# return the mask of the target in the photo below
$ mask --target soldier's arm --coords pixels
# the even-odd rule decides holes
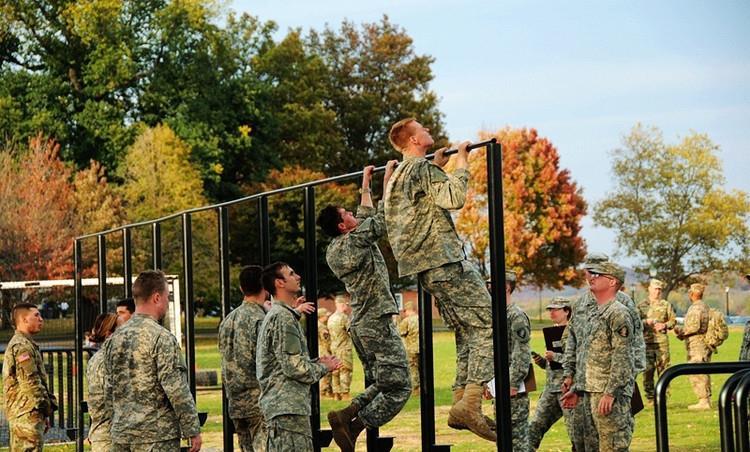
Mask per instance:
[[[614,396],[620,394],[623,388],[633,377],[633,371],[630,348],[632,343],[630,335],[633,334],[631,320],[625,312],[614,316],[610,321],[609,327],[611,331],[611,350],[607,351],[607,354],[611,360],[610,373],[604,392]]]
[[[248,319],[247,324],[240,324],[235,332],[234,345],[236,363],[242,368],[244,375],[248,378],[244,378],[242,382],[242,389],[258,388],[259,384],[256,377],[256,363],[257,337],[262,321]]]
[[[743,340],[740,352],[739,360],[750,360],[750,320],[746,324],[743,336]]]
[[[284,375],[289,378],[297,381],[301,383],[311,385],[315,383],[328,373],[326,366],[320,363],[312,361],[309,357],[304,354],[299,329],[296,325],[286,324],[281,323],[279,328],[274,331],[275,341],[279,346],[274,352]]]
[[[465,169],[457,169],[451,174],[446,173],[443,169],[433,164],[425,164],[420,169],[420,181],[422,189],[428,194],[436,205],[444,209],[451,210],[461,209],[465,203],[468,186],[469,172]]]
[[[676,324],[676,314],[673,308],[671,303],[667,302],[667,318],[665,323],[668,330],[670,329],[674,329],[674,328]]]
[[[575,379],[576,369],[576,358],[577,340],[574,327],[575,317],[573,317],[567,326],[568,332],[568,337],[566,343],[562,361],[563,369],[563,376]]]
[[[27,346],[23,344],[16,344],[10,351],[14,357],[16,370],[16,375],[20,386],[20,390],[35,402],[35,406],[40,412],[50,416],[56,407],[53,401],[54,396],[51,397],[45,382],[34,361],[35,351],[31,346]],[[39,363],[43,366],[45,363]]]
[[[514,389],[518,389],[528,374],[529,366],[531,361],[530,338],[530,325],[525,315],[520,315],[512,322],[510,334],[514,334],[513,349],[509,351],[511,355],[511,361],[509,373],[510,381],[510,388]]]
[[[398,327],[400,336],[405,337],[409,334],[409,325],[407,321],[408,320],[404,318],[399,322]]]
[[[368,247],[376,242],[386,234],[386,227],[385,223],[383,201],[379,201],[377,211],[371,207],[359,206],[357,212],[356,216],[359,221],[359,225],[348,234],[353,242],[359,246]]]
[[[161,386],[177,416],[183,438],[190,438],[200,434],[200,426],[196,406],[187,382],[187,368],[176,340],[170,333],[164,332],[157,340],[154,352],[158,379]]]
[[[684,325],[682,329],[682,337],[688,337],[699,333],[701,326],[701,313],[699,309],[694,309],[692,305],[688,310],[686,314]]]

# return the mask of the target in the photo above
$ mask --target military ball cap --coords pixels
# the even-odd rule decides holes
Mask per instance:
[[[570,308],[571,302],[570,298],[561,296],[554,296],[546,308],[548,310],[555,309],[559,309]]]

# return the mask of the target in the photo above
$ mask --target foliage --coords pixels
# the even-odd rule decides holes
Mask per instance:
[[[580,234],[580,220],[586,212],[586,204],[576,183],[571,180],[569,171],[560,168],[557,150],[549,140],[538,135],[535,129],[514,129],[506,128],[494,133],[480,132],[480,140],[496,137],[502,148],[505,255],[507,268],[517,271],[525,283],[537,286],[559,288],[567,284],[577,285],[579,281],[575,268],[585,256],[585,244]],[[471,244],[471,256],[484,272],[489,259],[489,247],[486,150],[482,149],[471,152],[469,169],[471,174],[466,205],[458,214],[456,224],[459,234]]]
[[[681,286],[687,285],[696,277],[715,271],[741,270],[747,268],[749,251],[748,243],[750,204],[747,194],[741,191],[726,192],[722,187],[724,180],[720,161],[717,155],[718,148],[707,135],[692,132],[676,144],[666,144],[659,128],[637,124],[623,140],[624,147],[614,151],[612,171],[616,187],[595,208],[594,220],[597,224],[614,230],[617,235],[617,242],[625,255],[638,258],[643,264],[636,269],[646,273],[654,268],[658,278],[666,281],[665,294]]]

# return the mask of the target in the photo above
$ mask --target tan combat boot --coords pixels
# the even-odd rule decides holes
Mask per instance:
[[[497,438],[496,434],[487,423],[481,411],[481,404],[483,389],[481,385],[472,383],[465,386],[462,399],[451,408],[449,414],[456,421],[465,426],[474,433],[484,439],[495,442]]]
[[[687,408],[690,410],[709,410],[713,407],[711,407],[711,403],[709,398],[702,398],[697,403],[693,405],[689,405]]]
[[[461,430],[468,429],[463,423],[459,422],[453,414],[453,410],[451,409],[448,416],[448,426],[454,429]],[[464,388],[462,387],[453,390],[452,409],[463,397],[464,393]]]

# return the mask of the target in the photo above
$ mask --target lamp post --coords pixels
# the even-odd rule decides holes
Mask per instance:
[[[726,313],[727,318],[729,315],[729,289],[730,289],[727,285],[725,288],[725,295]]]

